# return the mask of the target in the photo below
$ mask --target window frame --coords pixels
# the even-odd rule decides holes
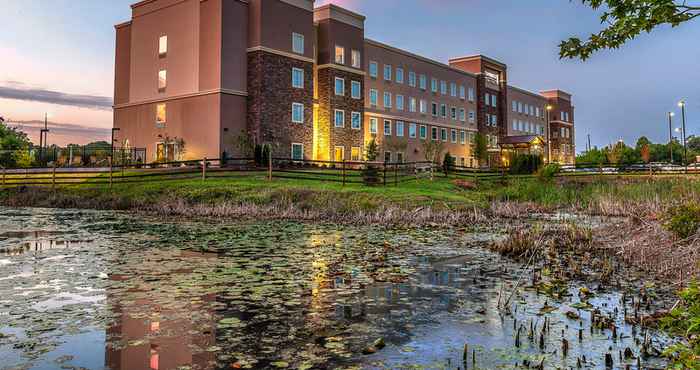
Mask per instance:
[[[334,127],[337,128],[344,128],[345,126],[345,110],[339,109],[334,109]],[[341,121],[339,125],[338,118],[341,117],[342,119],[342,123]],[[339,115],[340,112],[340,117]]]
[[[302,143],[291,143],[291,159],[297,161],[305,160],[304,159],[304,144]],[[294,148],[297,147],[301,149],[300,151],[301,157],[302,158],[294,158]]]
[[[345,65],[345,47],[336,44],[334,48],[334,60],[335,64],[341,65]]]
[[[378,76],[378,62],[376,61],[369,61],[368,70],[369,76],[376,79]]]
[[[383,133],[385,137],[388,136],[392,136],[392,124],[391,120],[386,119],[384,120],[383,121]],[[388,127],[388,132],[387,130]]]
[[[362,83],[359,81],[352,80],[351,83],[351,98],[360,100],[362,96]],[[357,87],[357,94],[355,94],[355,87]]]
[[[303,55],[305,54],[305,36],[302,34],[296,32],[292,32],[292,52],[296,54]],[[301,44],[299,45],[301,46],[300,51],[297,47],[296,40],[300,40]]]
[[[357,130],[361,130],[362,126],[362,116],[361,112],[357,112],[353,111],[352,113],[351,111],[351,129]],[[356,116],[358,119],[357,121],[358,123],[357,127],[355,124],[355,120]]]
[[[292,123],[296,123],[303,124],[304,122],[304,112],[305,108],[303,104],[297,102],[293,102],[292,105],[292,114],[291,119]],[[299,108],[300,106],[301,112],[301,120],[297,121],[296,119],[295,121],[295,107]]]
[[[345,79],[341,77],[335,77],[334,80],[334,94],[337,96],[345,96]],[[341,90],[339,94],[338,87],[338,82],[342,83],[341,84]]]
[[[292,87],[294,88],[303,89],[305,84],[304,78],[305,72],[302,68],[292,67]],[[300,71],[301,75],[301,80],[300,78],[301,85],[296,85],[295,82],[295,73]]]

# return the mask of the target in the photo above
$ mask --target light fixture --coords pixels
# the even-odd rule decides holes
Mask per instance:
[[[680,107],[684,107],[685,106],[685,102],[686,101],[682,100],[678,102],[678,106]]]
[[[672,117],[676,116],[675,115],[675,113],[673,112],[669,112],[669,116]]]

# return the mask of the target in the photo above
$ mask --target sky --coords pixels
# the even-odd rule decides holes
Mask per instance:
[[[700,20],[674,28],[666,27],[632,41],[618,50],[601,52],[585,62],[559,59],[557,44],[570,36],[584,37],[601,29],[599,13],[581,5],[581,1],[559,0],[320,0],[317,5],[331,2],[367,16],[365,36],[443,62],[452,57],[481,53],[508,64],[509,84],[534,91],[558,88],[573,94],[578,151],[584,150],[589,133],[593,145],[602,146],[621,139],[632,145],[641,134],[657,141],[668,141],[667,111],[678,111],[677,102],[682,98],[687,99],[687,132],[692,135],[700,130],[700,46]],[[130,19],[130,0],[0,0],[4,15],[0,35],[0,115],[29,127],[49,113],[49,121],[76,127],[73,131],[86,129],[75,141],[79,142],[94,134],[104,140],[112,124],[111,100],[113,95],[114,63],[114,25]],[[678,113],[673,125],[681,126]]]

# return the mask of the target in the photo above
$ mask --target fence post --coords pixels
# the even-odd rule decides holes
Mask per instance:
[[[205,157],[203,158],[202,167],[202,181],[205,181],[206,179],[206,173],[207,161],[207,157]]]
[[[272,181],[272,149],[270,145],[270,149],[268,152],[269,156],[268,157],[268,181]]]
[[[109,186],[111,190],[113,183],[113,167],[112,156],[108,156],[109,170]]]
[[[342,185],[345,186],[346,182],[346,165],[345,160],[343,157],[342,164]]]
[[[56,181],[56,162],[54,161],[52,172],[52,189],[55,189]]]
[[[383,185],[386,186],[387,184],[386,177],[386,173],[387,161],[385,160],[383,164]]]
[[[398,162],[394,167],[395,186],[398,186]]]
[[[2,170],[2,184],[3,186],[6,185],[6,170],[4,167]]]

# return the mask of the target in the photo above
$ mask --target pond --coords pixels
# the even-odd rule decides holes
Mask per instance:
[[[628,293],[575,282],[558,285],[560,295],[545,294],[534,289],[523,266],[487,250],[484,245],[503,236],[497,227],[449,229],[440,228],[396,229],[276,222],[239,222],[235,220],[169,221],[119,212],[0,208],[0,369],[110,369],[114,370],[272,368],[465,369],[522,368],[606,368],[606,355],[614,368],[665,367],[659,353],[670,341],[665,335],[633,325],[629,317],[642,314],[645,306]]]

